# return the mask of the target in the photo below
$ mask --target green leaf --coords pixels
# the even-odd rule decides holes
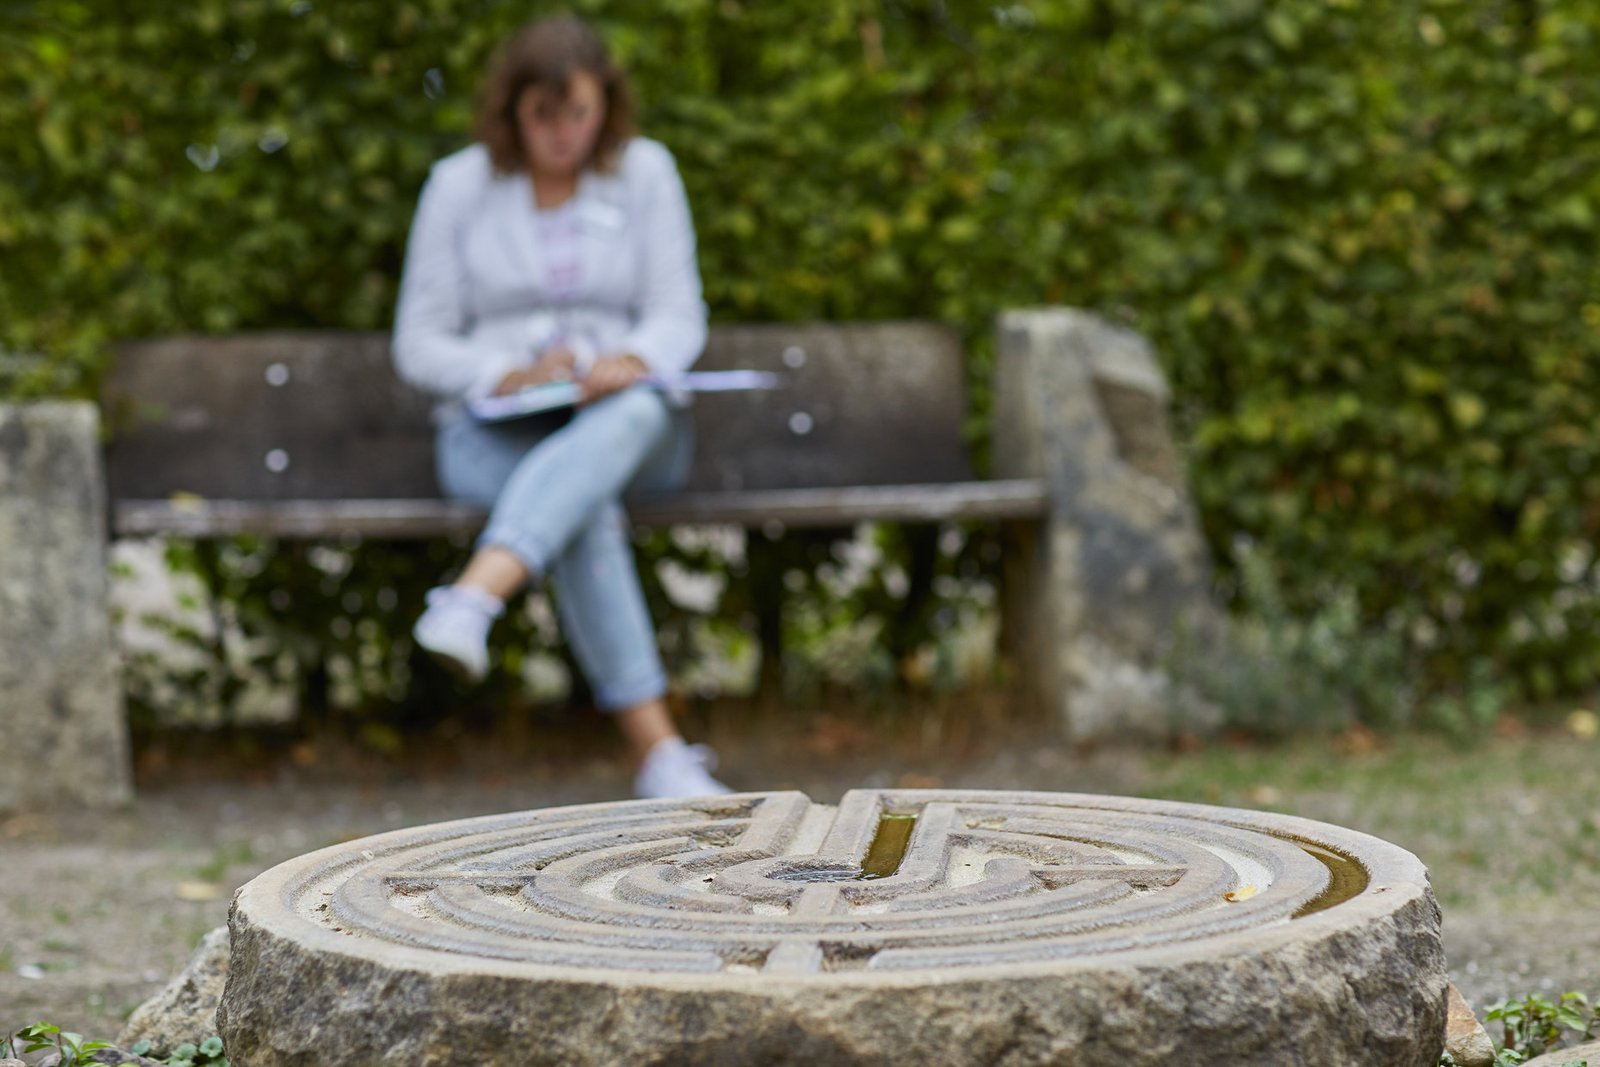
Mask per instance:
[[[1302,39],[1299,25],[1292,17],[1279,8],[1269,12],[1264,21],[1268,35],[1278,46],[1286,51],[1294,51],[1298,49]]]
[[[1311,157],[1306,147],[1300,143],[1288,142],[1271,146],[1262,154],[1262,162],[1268,172],[1280,177],[1291,177],[1303,174],[1308,170]]]
[[[1463,429],[1472,429],[1482,422],[1487,412],[1487,406],[1483,399],[1474,394],[1463,392],[1452,392],[1448,398],[1449,409],[1456,425]]]

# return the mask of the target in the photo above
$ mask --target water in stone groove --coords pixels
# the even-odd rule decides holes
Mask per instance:
[[[905,856],[916,821],[916,815],[884,813],[881,817],[876,833],[863,862],[860,879],[867,880],[892,876],[899,868]]]
[[[1299,846],[1329,869],[1330,881],[1328,888],[1294,912],[1292,918],[1300,918],[1332,907],[1358,895],[1366,889],[1370,881],[1366,869],[1357,861],[1326,848],[1301,841]]]

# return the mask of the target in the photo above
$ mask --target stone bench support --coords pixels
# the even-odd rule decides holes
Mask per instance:
[[[123,703],[108,611],[105,495],[96,407],[83,401],[20,404],[0,404],[0,752],[5,756],[0,776],[0,810],[18,810],[64,803],[104,806],[127,802],[132,791]]]
[[[1138,334],[1080,310],[1053,308],[1010,311],[1000,317],[994,424],[994,477],[1043,479],[1049,503],[1044,522],[1016,528],[1007,561],[1006,627],[1028,691],[1064,723],[1069,739],[1091,741],[1204,729],[1205,709],[1190,701],[1174,699],[1164,665],[1180,626],[1215,631],[1207,552],[1168,424],[1169,390],[1150,347]]]

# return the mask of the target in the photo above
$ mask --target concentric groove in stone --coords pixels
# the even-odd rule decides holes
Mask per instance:
[[[643,972],[838,976],[1071,960],[1229,937],[1284,923],[1328,889],[1329,869],[1303,849],[1302,840],[1370,864],[1362,852],[1382,843],[1332,827],[1220,809],[1056,794],[862,790],[847,794],[835,811],[796,793],[767,793],[685,802],[638,802],[529,812],[403,832],[327,850],[284,883],[282,899],[289,916],[380,953],[384,946],[543,966]],[[855,880],[885,812],[917,817],[904,857],[888,877]]]

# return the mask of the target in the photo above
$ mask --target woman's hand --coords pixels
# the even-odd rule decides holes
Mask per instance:
[[[571,380],[577,362],[574,353],[567,348],[558,346],[545,351],[533,366],[508,372],[496,386],[493,395],[506,395],[530,387],[555,381]]]
[[[598,358],[581,382],[582,388],[580,404],[589,403],[621,391],[631,386],[648,373],[648,368],[639,357],[631,355]]]

